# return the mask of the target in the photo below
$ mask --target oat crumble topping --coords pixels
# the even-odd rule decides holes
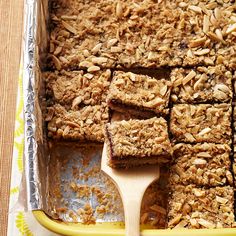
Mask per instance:
[[[162,118],[152,118],[145,120],[139,120],[131,119],[127,121],[124,120],[120,121],[115,121],[106,125],[106,139],[108,143],[109,152],[108,153],[108,162],[110,166],[114,167],[123,164],[127,167],[128,166],[138,165],[151,162],[152,163],[164,162],[169,162],[171,159],[172,150],[168,135],[167,128],[167,122]]]
[[[221,143],[231,143],[231,113],[232,109],[230,104],[221,103],[223,104],[213,104],[215,105],[205,104],[194,105],[186,104],[180,104],[174,105],[171,111],[170,126],[170,131],[173,136],[173,140],[176,142],[183,142],[196,143],[200,142]]]
[[[97,70],[104,68],[124,67],[128,68],[133,67],[152,67],[157,68],[161,66],[190,66],[202,64],[207,65],[224,64],[230,67],[235,67],[236,61],[233,56],[236,54],[236,49],[234,43],[236,35],[236,24],[235,5],[229,1],[212,1],[208,0],[200,1],[164,0],[160,1],[150,0],[143,1],[139,0],[132,0],[128,1],[122,0],[117,1],[105,0],[97,0],[90,2],[85,2],[78,0],[71,1],[63,0],[53,0],[52,5],[51,17],[52,23],[52,31],[50,37],[50,51],[49,60],[52,66],[58,70],[65,68],[75,69],[76,68],[89,68],[89,70]]]
[[[172,70],[171,75],[171,81],[173,82],[172,99],[173,103],[199,103],[210,102],[208,103],[217,102],[229,102],[232,98],[232,79],[233,77],[232,72],[222,65],[216,65],[218,66],[200,67],[190,69],[178,68]]]
[[[169,200],[168,225],[169,228],[193,228],[197,229],[202,228],[216,228],[231,227],[234,221],[234,211],[233,207],[234,197],[234,192],[233,187],[228,186],[222,187],[218,187],[206,189],[202,188],[196,188],[191,185],[186,186],[176,185],[171,187],[171,196]]]
[[[43,76],[46,83],[46,93],[54,103],[59,103],[63,105],[71,106],[72,110],[76,108],[82,104],[85,105],[98,105],[106,101],[106,97],[109,86],[109,82],[111,74],[110,70],[99,71],[97,72],[88,73],[81,71],[67,71],[63,70],[59,72],[44,72]]]
[[[103,132],[104,126],[108,120],[108,111],[107,107],[103,105],[87,106],[75,111],[73,110],[67,110],[62,106],[59,103],[51,107],[48,107],[48,115],[50,114],[47,119],[48,123],[48,136],[57,139],[61,138],[71,140],[89,141],[93,141],[104,142],[104,134]]]
[[[178,184],[185,185],[193,184],[200,187],[209,187],[220,186],[228,184],[233,185],[233,178],[230,169],[231,162],[230,159],[230,146],[225,144],[215,144],[211,143],[195,144],[196,145],[188,144],[181,143],[177,144],[173,147],[173,156],[174,162],[170,169],[171,174],[169,180],[170,184],[174,185]]]
[[[171,82],[164,79],[158,80],[149,76],[145,75],[136,74],[129,72],[116,71],[113,75],[107,98],[109,106],[114,109],[119,111],[128,112],[130,107],[142,113],[142,110],[146,111],[150,111],[157,115],[164,115],[168,112],[168,108],[169,100],[171,89]],[[114,108],[114,102],[117,107]]]

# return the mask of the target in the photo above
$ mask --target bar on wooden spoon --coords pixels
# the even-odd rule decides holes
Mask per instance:
[[[108,145],[108,164],[113,168],[118,168],[122,167],[126,168],[139,165],[148,164],[165,163],[171,161],[172,150],[170,142],[168,135],[167,126],[167,122],[162,118],[155,118],[157,117],[145,120],[139,120],[131,119],[128,121],[123,120],[110,123],[106,124],[106,138]]]

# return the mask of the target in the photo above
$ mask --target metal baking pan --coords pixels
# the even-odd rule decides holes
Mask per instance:
[[[50,205],[48,201],[50,193],[48,189],[50,184],[49,165],[50,159],[48,142],[45,133],[42,111],[44,110],[44,86],[41,77],[41,71],[43,67],[44,55],[46,55],[48,36],[47,32],[48,14],[48,0],[25,0],[24,42],[23,55],[23,79],[24,101],[24,114],[25,124],[24,135],[25,139],[24,148],[24,160],[25,166],[24,171],[26,179],[25,183],[27,191],[27,210],[32,211],[38,222],[46,228],[61,235],[87,235],[102,236],[106,235],[115,236],[125,235],[124,226],[122,220],[122,216],[110,218],[91,225],[85,225],[81,223],[65,223],[57,219],[52,218]],[[166,229],[160,230],[143,227],[141,231],[141,235],[165,235],[172,236],[170,235],[180,236],[185,235],[200,236],[202,235],[215,236],[219,235],[230,236],[236,235],[236,229],[232,228],[216,229],[199,229],[195,230],[179,229],[172,230]]]

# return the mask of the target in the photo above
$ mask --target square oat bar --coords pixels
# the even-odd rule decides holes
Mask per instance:
[[[48,122],[47,128],[48,130],[48,136],[57,139],[71,140],[86,141],[91,141],[104,142],[104,132],[103,134],[105,124],[108,122],[108,109],[105,105],[86,106],[78,110],[68,110],[64,107],[59,104],[55,104],[54,106],[47,108],[47,112],[45,120]]]
[[[108,106],[112,109],[124,113],[128,113],[140,116],[141,117],[151,117],[157,115],[166,115],[169,111],[168,107],[171,88],[171,82],[164,79],[158,80],[149,76],[145,75],[136,74],[129,72],[115,71],[110,86],[107,101],[108,99]]]
[[[173,156],[174,162],[170,169],[170,176],[169,181],[171,185],[177,185],[175,184],[186,185],[193,184],[200,187],[208,187],[221,186],[227,184],[233,185],[233,178],[230,169],[231,162],[230,159],[230,146],[226,144],[215,144],[211,143],[195,144],[196,145],[180,143],[173,146]]]
[[[157,117],[145,120],[139,120],[131,119],[127,121],[115,121],[106,125],[106,139],[108,146],[108,165],[114,168],[124,167],[128,167],[146,164],[163,163],[169,162],[171,159],[172,149],[168,135],[167,126],[167,122],[162,118],[155,118]]]
[[[109,87],[110,82],[111,70],[98,71],[89,73],[82,71],[67,71],[63,70],[59,72],[44,72],[43,76],[46,83],[46,90],[47,96],[51,98],[52,101],[57,103],[71,105],[72,110],[82,104],[85,105],[98,105],[106,101],[107,92]]]
[[[232,83],[232,72],[223,65],[216,65],[218,66],[199,67],[192,69],[177,68],[172,70],[171,75],[171,80],[173,83],[172,95],[172,99],[173,103],[204,103],[225,102],[229,102],[232,98],[233,94]]]
[[[171,186],[171,195],[169,199],[168,226],[168,228],[214,228],[231,227],[234,222],[234,194],[233,187],[228,186],[222,187],[218,187],[206,189],[202,188],[196,188],[191,185],[185,186],[180,185]]]
[[[171,110],[170,123],[170,131],[173,137],[174,142],[200,143],[204,142],[215,143],[225,143],[230,144],[232,131],[231,130],[231,114],[232,110],[230,104],[223,103],[221,104],[216,104],[212,105],[208,104],[201,104],[197,105],[181,104],[174,105]]]

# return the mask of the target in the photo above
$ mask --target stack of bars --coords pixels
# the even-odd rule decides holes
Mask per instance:
[[[234,222],[234,199],[231,150],[232,141],[232,117],[233,81],[235,77],[236,59],[236,14],[234,1],[194,0],[160,0],[121,0],[117,1],[105,0],[86,1],[76,0],[69,1],[59,0],[51,0],[51,17],[49,49],[46,70],[43,74],[46,86],[47,111],[45,116],[48,132],[48,137],[57,140],[73,140],[83,142],[108,142],[109,165],[114,168],[132,167],[136,165],[159,163],[163,166],[162,173],[165,178],[169,175],[168,186],[169,192],[168,205],[154,208],[162,218],[162,224],[169,228],[208,228],[231,227]],[[163,199],[158,202],[167,199],[167,195],[163,193]],[[141,222],[145,223],[145,215]],[[165,70],[158,70],[164,66]]]
[[[114,120],[106,125],[106,136],[108,147],[108,164],[114,168],[120,167],[127,168],[138,165],[147,164],[166,163],[171,160],[172,150],[168,133],[167,121],[162,116],[166,116],[169,110],[168,107],[170,95],[170,91],[172,86],[170,81],[163,79],[159,80],[146,75],[135,74],[131,72],[114,71],[107,98],[108,107],[113,110]],[[116,112],[121,113],[120,118]]]

